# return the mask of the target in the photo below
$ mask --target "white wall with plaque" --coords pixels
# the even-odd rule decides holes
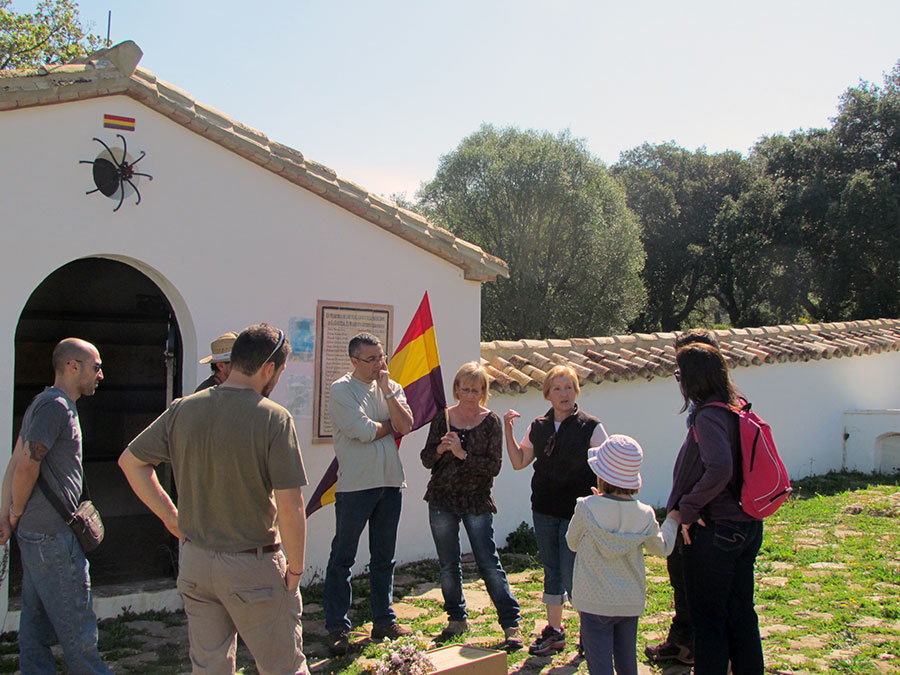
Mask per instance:
[[[393,305],[319,300],[317,304],[316,325],[315,385],[314,390],[313,443],[331,442],[333,437],[328,409],[331,383],[353,369],[348,354],[348,344],[351,338],[361,332],[371,333],[381,340],[385,353],[390,357],[392,350],[393,324]]]

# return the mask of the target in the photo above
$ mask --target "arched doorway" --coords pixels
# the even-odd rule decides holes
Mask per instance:
[[[175,570],[177,544],[154,515],[136,499],[115,461],[130,440],[166,408],[171,399],[181,395],[182,340],[172,305],[154,281],[127,263],[101,258],[85,258],[66,264],[49,275],[32,293],[20,316],[15,336],[14,441],[31,398],[54,380],[49,359],[57,341],[74,335],[96,344],[103,360],[104,379],[94,396],[80,398],[77,402],[82,430],[85,476],[90,495],[102,514],[107,535],[99,549],[89,554],[92,581],[99,594],[116,593],[118,586],[159,579],[169,584]],[[18,554],[10,556],[10,601],[19,596],[21,577]],[[173,491],[170,471],[159,469],[160,480],[169,491]]]

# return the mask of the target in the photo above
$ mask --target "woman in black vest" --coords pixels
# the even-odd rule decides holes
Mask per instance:
[[[577,375],[572,367],[559,365],[550,370],[543,384],[544,398],[551,402],[552,407],[545,415],[534,419],[521,443],[516,441],[513,428],[515,419],[521,415],[510,409],[504,416],[507,451],[514,469],[523,469],[534,461],[531,498],[534,527],[544,574],[544,591],[542,600],[547,608],[547,625],[529,649],[531,654],[543,656],[565,649],[565,635],[562,623],[562,605],[571,594],[575,554],[567,546],[565,537],[577,498],[591,494],[591,488],[596,486],[596,480],[586,461],[589,447],[600,445],[607,436],[598,419],[579,410],[576,403],[580,388]]]

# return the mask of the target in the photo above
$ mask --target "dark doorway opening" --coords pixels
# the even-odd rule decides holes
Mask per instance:
[[[15,335],[14,443],[26,408],[34,396],[54,380],[49,358],[56,343],[65,337],[80,337],[96,345],[103,361],[104,378],[94,396],[80,398],[77,402],[82,430],[85,477],[90,494],[101,513],[106,529],[105,541],[89,555],[92,583],[102,595],[102,587],[172,578],[177,568],[177,543],[160,522],[134,495],[116,462],[129,441],[164,410],[173,397],[181,396],[182,340],[173,309],[162,290],[145,274],[125,263],[101,258],[88,258],[71,262],[54,271],[35,289],[22,312]],[[21,587],[21,569],[17,550],[10,557],[10,600],[17,605]],[[164,487],[174,495],[170,470],[161,467],[157,472]]]

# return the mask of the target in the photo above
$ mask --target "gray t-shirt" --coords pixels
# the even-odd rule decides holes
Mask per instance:
[[[375,440],[377,429],[376,423],[391,420],[388,404],[376,382],[366,383],[348,373],[332,384],[329,411],[334,431],[334,449],[339,465],[336,492],[349,492],[380,487],[405,487],[405,478],[396,443],[391,434]],[[389,386],[399,404],[410,412],[402,387],[392,379]]]
[[[37,395],[25,412],[20,435],[26,445],[30,442],[40,443],[49,449],[41,464],[41,475],[65,507],[74,512],[80,500],[83,480],[82,459],[82,437],[76,404],[62,391],[54,387],[47,387]],[[53,534],[65,531],[68,527],[63,519],[43,494],[43,488],[36,483],[18,525],[20,531],[48,534]]]

